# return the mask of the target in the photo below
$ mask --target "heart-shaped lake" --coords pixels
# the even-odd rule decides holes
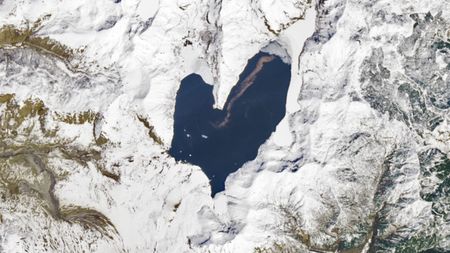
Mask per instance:
[[[183,79],[176,97],[176,104],[174,118],[174,135],[169,153],[178,161],[183,161],[200,166],[210,180],[213,195],[224,190],[224,184],[228,175],[241,167],[245,162],[255,159],[259,148],[270,136],[285,114],[286,99],[291,76],[290,65],[282,61],[280,57],[260,52],[250,60],[240,76],[238,84],[231,91],[223,110],[213,109],[214,102],[212,86],[205,83],[199,75],[192,74]]]

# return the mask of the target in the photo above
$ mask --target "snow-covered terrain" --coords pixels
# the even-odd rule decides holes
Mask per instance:
[[[421,252],[430,249],[440,252],[450,251],[450,159],[449,115],[450,101],[450,2],[443,0],[420,1],[416,0],[238,0],[87,0],[81,1],[59,0],[0,0],[0,252],[341,252]],[[208,179],[199,167],[177,162],[166,153],[172,140],[175,97],[182,78],[195,72],[214,85],[215,106],[221,109],[249,58],[261,50],[268,51],[287,58],[292,63],[292,76],[286,108],[288,113],[270,139],[260,148],[258,156],[227,178],[225,191],[211,198]]]

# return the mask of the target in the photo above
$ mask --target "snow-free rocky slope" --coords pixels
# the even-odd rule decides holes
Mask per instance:
[[[0,0],[0,252],[446,252],[450,251],[450,114],[450,2],[446,0],[365,0],[196,0],[95,0],[76,1],[62,0]],[[292,62],[292,77],[286,108],[288,113],[270,139],[260,148],[258,157],[228,177],[225,191],[211,198],[208,180],[199,167],[174,161],[167,153],[172,136],[175,97],[182,77],[195,72],[214,85],[216,107],[221,108],[249,58],[261,50],[275,53]]]

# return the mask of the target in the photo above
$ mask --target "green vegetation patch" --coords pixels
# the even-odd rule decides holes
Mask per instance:
[[[434,48],[438,50],[446,49],[450,49],[450,42],[448,42],[441,40],[437,40],[439,41],[434,42],[433,47]]]

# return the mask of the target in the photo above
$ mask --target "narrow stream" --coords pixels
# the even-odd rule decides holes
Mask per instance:
[[[177,95],[174,119],[174,138],[169,152],[177,161],[183,161],[200,166],[210,180],[213,195],[224,190],[224,184],[228,175],[238,169],[246,162],[252,160],[256,157],[259,148],[270,136],[284,116],[287,93],[290,81],[290,65],[283,62],[279,57],[263,53],[259,53],[249,60],[245,70],[241,73],[238,84],[231,91],[223,110],[213,109],[214,99],[212,93],[212,86],[205,83],[199,75],[192,74],[183,79]]]

